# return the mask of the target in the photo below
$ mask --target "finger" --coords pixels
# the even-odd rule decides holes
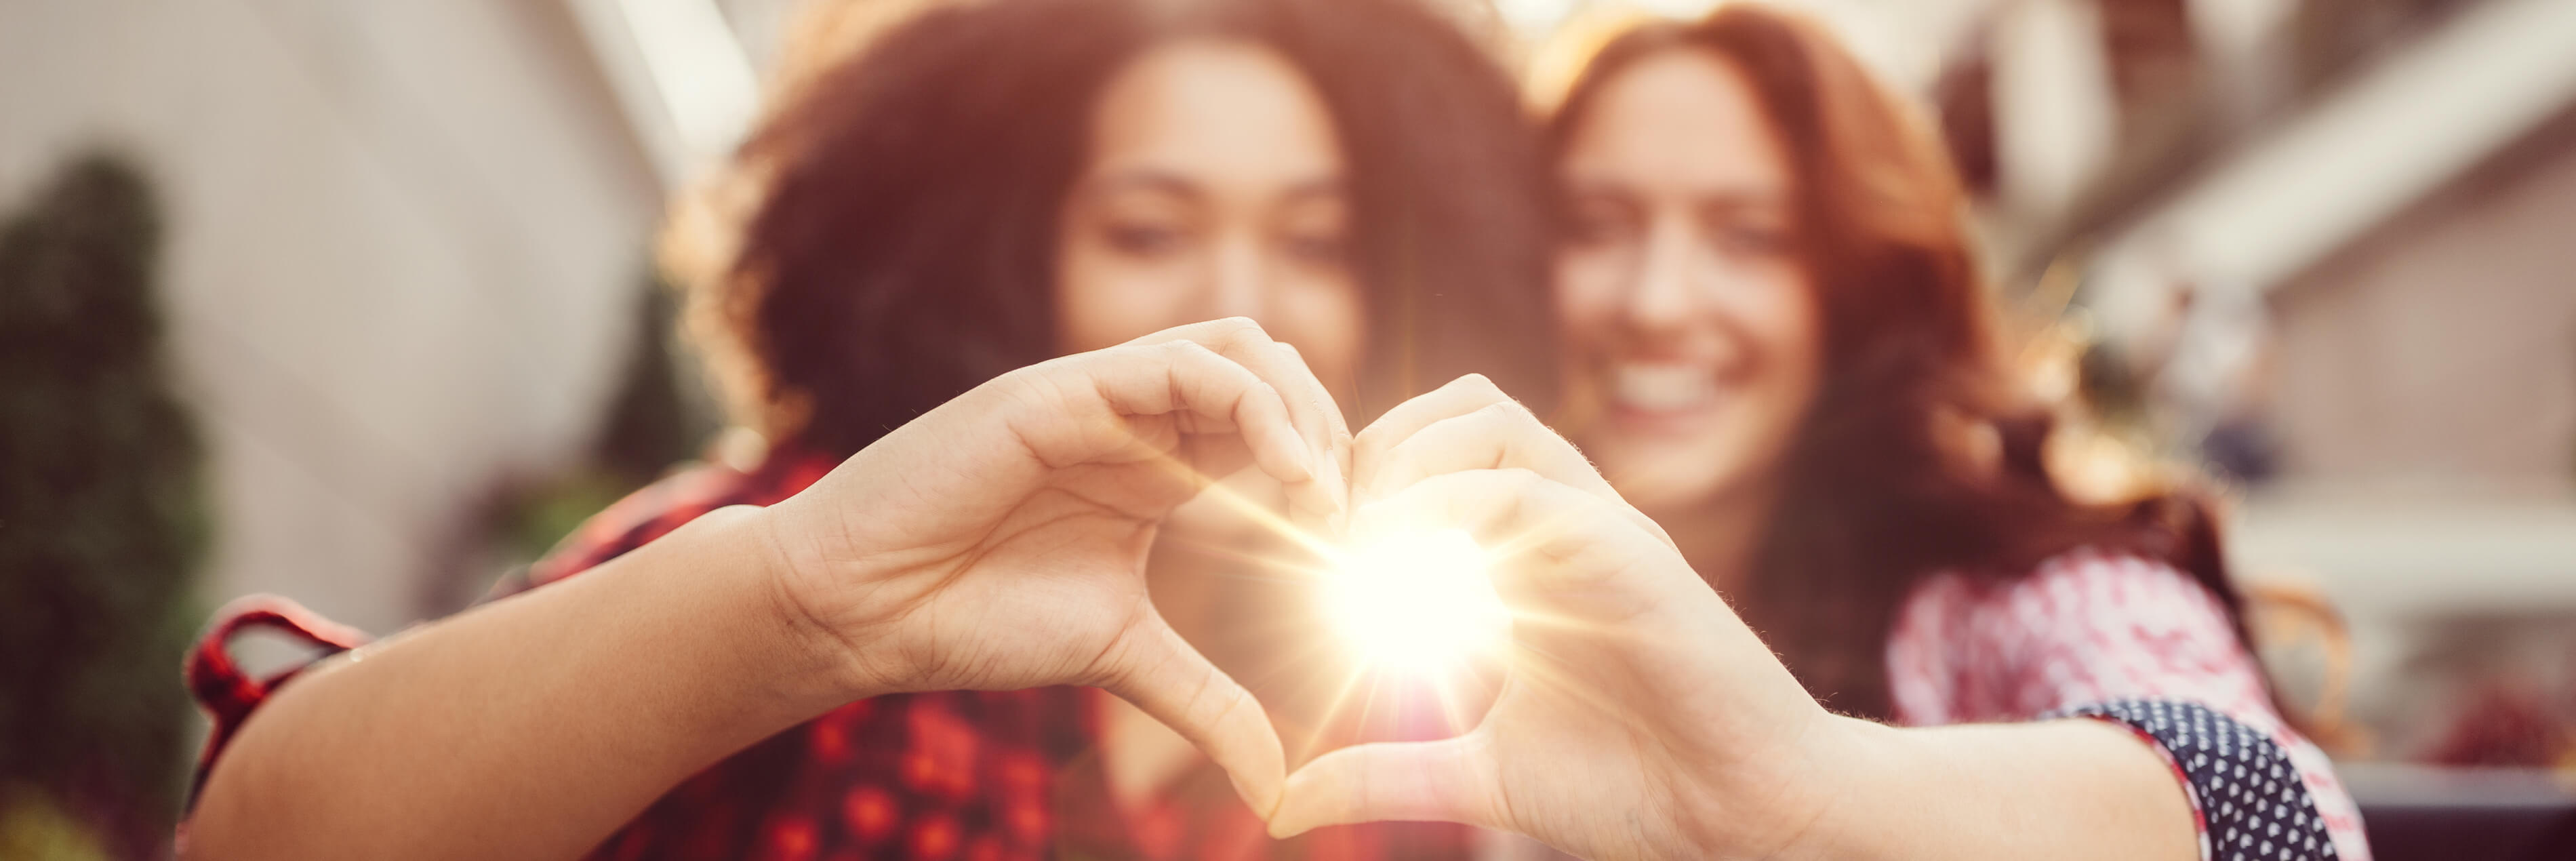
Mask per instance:
[[[1360,485],[1367,485],[1367,477],[1380,469],[1390,449],[1433,423],[1512,400],[1483,375],[1471,373],[1457,378],[1437,389],[1409,399],[1386,412],[1359,432],[1353,443],[1351,474]],[[1354,504],[1364,503],[1365,498],[1354,498]]]
[[[1379,500],[1432,476],[1481,469],[1526,469],[1544,478],[1590,494],[1611,504],[1643,530],[1670,546],[1673,542],[1659,524],[1627,504],[1615,489],[1572,444],[1545,426],[1521,404],[1506,400],[1460,415],[1435,421],[1378,456],[1376,468],[1360,477],[1355,499]]]
[[[1269,819],[1269,835],[1280,840],[1321,826],[1379,821],[1444,821],[1505,830],[1491,763],[1480,734],[1424,742],[1362,744],[1325,753],[1289,776],[1278,809]]]
[[[1097,670],[1100,687],[1129,702],[1180,734],[1227,772],[1237,792],[1256,813],[1266,816],[1277,807],[1284,781],[1285,757],[1279,738],[1258,701],[1177,634],[1157,615],[1124,633],[1109,666]]]
[[[1132,343],[1162,343],[1185,339],[1202,345],[1243,366],[1280,393],[1299,435],[1319,463],[1314,484],[1287,487],[1294,502],[1306,510],[1330,515],[1340,513],[1347,497],[1339,470],[1320,467],[1333,464],[1337,433],[1347,434],[1346,424],[1329,392],[1295,350],[1273,339],[1254,320],[1235,317],[1177,327],[1145,336]]]
[[[1333,495],[1336,507],[1331,513],[1330,526],[1337,535],[1346,524],[1347,513],[1351,500],[1349,481],[1354,436],[1348,426],[1345,414],[1339,407],[1329,401],[1324,412],[1328,421],[1331,438],[1325,466],[1335,484]],[[1287,342],[1278,343],[1298,364],[1305,365],[1311,371],[1298,348]],[[1329,389],[1325,394],[1329,400]]]
[[[1339,409],[1322,383],[1292,346],[1272,340],[1248,320],[1245,327],[1235,331],[1228,341],[1210,346],[1245,366],[1281,393],[1317,467],[1314,483],[1287,487],[1293,506],[1318,518],[1329,518],[1342,513],[1347,500],[1346,484],[1335,455],[1336,434],[1347,434]]]
[[[1178,340],[1157,344],[1124,346],[1082,355],[1089,360],[1080,366],[1101,400],[1118,416],[1149,416],[1179,413],[1200,418],[1202,429],[1228,429],[1239,436],[1262,470],[1285,484],[1310,483],[1321,468],[1296,429],[1287,404],[1278,391],[1245,367],[1193,341]],[[1101,428],[1124,434],[1127,425],[1124,421],[1101,424]],[[1089,451],[1100,451],[1117,441],[1094,441]]]

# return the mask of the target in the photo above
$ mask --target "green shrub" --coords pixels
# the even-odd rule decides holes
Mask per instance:
[[[209,539],[199,441],[188,411],[173,390],[164,353],[164,323],[156,281],[160,228],[152,195],[140,173],[119,158],[92,155],[75,162],[0,228],[0,786],[32,787],[51,796],[57,809],[97,830],[119,857],[146,855],[169,834],[184,768],[188,703],[180,678],[181,656],[199,618],[189,594]]]

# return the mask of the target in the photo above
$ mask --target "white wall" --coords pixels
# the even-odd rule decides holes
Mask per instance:
[[[168,228],[162,279],[174,321],[175,355],[209,441],[220,537],[205,591],[216,601],[252,591],[283,592],[348,623],[385,633],[412,618],[416,584],[467,498],[502,469],[545,469],[583,439],[623,349],[659,193],[561,5],[520,0],[0,0],[0,208],[14,209],[75,147],[106,141],[137,153],[157,182]]]
[[[2419,493],[2567,500],[2576,486],[2576,242],[2576,113],[2544,139],[2527,143],[2516,163],[2477,173],[2372,233],[2274,293],[2281,330],[2270,414],[2287,442],[2289,479],[2343,487],[2361,483]]]

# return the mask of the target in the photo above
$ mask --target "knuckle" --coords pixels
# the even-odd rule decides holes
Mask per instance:
[[[1522,426],[1536,418],[1524,406],[1515,401],[1503,400],[1482,406],[1472,414],[1478,421],[1507,428]]]
[[[1449,383],[1447,387],[1463,391],[1499,391],[1487,376],[1478,372],[1471,372],[1459,376]]]
[[[1047,405],[1064,401],[1065,377],[1080,378],[1089,374],[1092,369],[1082,364],[1057,365],[1050,363],[1016,369],[995,378],[988,386],[988,391],[1008,410],[1043,408]]]
[[[1163,354],[1162,358],[1175,364],[1192,364],[1205,363],[1211,360],[1221,360],[1222,356],[1208,346],[1192,340],[1183,339],[1166,342],[1154,347]]]
[[[1373,461],[1375,456],[1391,445],[1385,440],[1390,432],[1379,424],[1372,424],[1351,437],[1351,445],[1355,461]]]
[[[1260,324],[1252,318],[1244,316],[1233,316],[1212,321],[1208,324],[1213,337],[1228,341],[1265,342],[1271,340]]]

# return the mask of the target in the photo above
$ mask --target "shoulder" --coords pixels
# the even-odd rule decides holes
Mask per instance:
[[[2051,558],[2016,578],[1945,572],[1919,582],[1899,608],[1886,655],[1899,711],[1922,722],[2019,718],[2113,695],[2195,695],[2224,707],[2240,702],[2269,700],[2231,614],[2217,594],[2172,565],[2132,555],[2082,549]]]
[[[1897,613],[1898,630],[1918,636],[1980,636],[1992,639],[2028,638],[2089,631],[2099,626],[2198,629],[2212,624],[2233,630],[2232,616],[2218,595],[2183,571],[2161,561],[2085,548],[2052,557],[2019,576],[2003,577],[1944,571],[1925,578],[1912,588]]]

